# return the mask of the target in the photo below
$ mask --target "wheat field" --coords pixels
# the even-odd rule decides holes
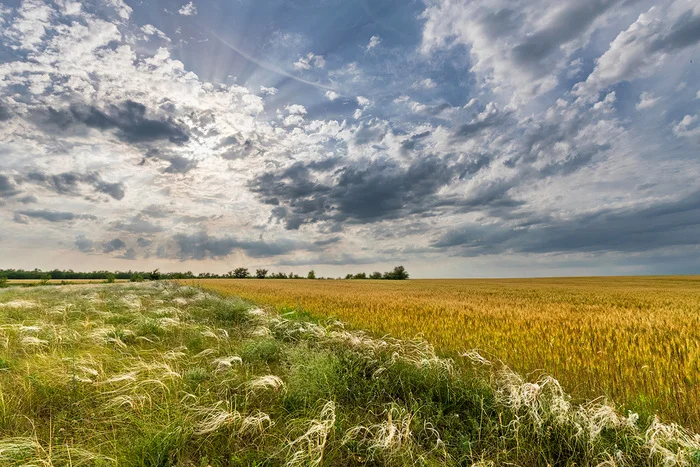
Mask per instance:
[[[680,426],[631,413],[621,413],[601,400],[578,404],[570,398],[556,380],[544,374],[532,382],[476,351],[455,359],[442,357],[424,340],[375,337],[332,319],[319,323],[294,313],[284,316],[236,298],[164,282],[130,284],[80,285],[0,289],[0,465],[4,467],[85,467],[388,466],[490,466],[511,465],[553,467],[592,466],[692,467],[700,465],[700,436]]]
[[[423,336],[444,354],[455,355],[473,348],[533,378],[541,374],[551,374],[562,382],[566,390],[580,398],[608,397],[622,408],[649,414],[658,413],[664,418],[700,430],[700,277],[639,277],[473,280],[412,280],[406,281],[332,280],[207,280],[186,282],[226,294],[273,306],[281,311],[302,310],[318,318],[335,317],[359,328],[403,338]]]

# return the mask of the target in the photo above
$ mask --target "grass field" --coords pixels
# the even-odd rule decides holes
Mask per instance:
[[[103,279],[67,279],[63,280],[59,279],[50,279],[47,283],[52,285],[69,284],[91,284],[104,283],[107,282]],[[18,285],[40,285],[42,280],[36,279],[12,279],[7,281],[7,286]],[[128,280],[124,279],[119,279],[114,282],[128,282]]]
[[[700,438],[677,426],[617,413],[605,403],[573,404],[555,380],[545,377],[531,384],[509,370],[472,353],[463,365],[438,356],[425,341],[374,338],[360,331],[349,331],[339,322],[314,323],[299,316],[282,316],[256,308],[238,298],[224,298],[200,289],[162,283],[86,285],[2,289],[0,293],[0,465],[10,467],[205,467],[256,466],[537,466],[700,466]]]
[[[377,335],[389,334],[405,338],[422,335],[444,354],[453,356],[470,349],[478,349],[491,358],[501,360],[521,373],[552,374],[575,396],[589,398],[605,395],[626,408],[645,414],[660,413],[664,419],[677,421],[700,432],[700,277],[618,277],[508,280],[315,281],[305,280],[221,280],[187,281],[219,292],[274,306],[280,311],[302,309],[317,317],[336,317],[356,327],[372,330]]]

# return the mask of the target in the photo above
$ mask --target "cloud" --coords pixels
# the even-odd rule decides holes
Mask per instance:
[[[477,116],[467,123],[460,125],[454,134],[454,138],[471,138],[490,128],[497,127],[503,124],[508,117],[508,114],[501,111],[494,102],[490,102]]]
[[[357,102],[360,107],[365,108],[370,106],[374,104],[373,103],[372,100],[362,96],[357,96],[356,98]]]
[[[340,97],[339,94],[333,91],[326,91],[325,96],[328,100],[333,101],[339,98]]]
[[[411,87],[414,89],[419,89],[428,90],[436,88],[437,84],[430,78],[426,78],[426,79],[414,82]]]
[[[661,98],[655,97],[653,93],[645,91],[640,95],[640,99],[636,106],[636,110],[643,110],[651,108],[655,106]]]
[[[16,195],[21,192],[13,179],[9,176],[4,174],[0,174],[0,198],[11,197]]]
[[[146,118],[146,107],[142,104],[128,100],[118,105],[111,105],[107,109],[101,110],[92,105],[74,104],[67,109],[57,110],[50,106],[46,112],[40,112],[36,119],[44,126],[54,127],[59,131],[64,131],[81,124],[101,131],[116,129],[118,138],[130,143],[137,143],[167,140],[179,144],[185,143],[189,138],[185,130],[171,119],[165,118]]]
[[[685,115],[684,118],[673,127],[673,131],[675,135],[679,137],[692,138],[696,138],[697,141],[700,142],[700,125],[699,120],[697,115]]]
[[[203,232],[189,235],[179,234],[173,238],[176,248],[175,257],[181,260],[189,260],[220,259],[231,255],[234,251],[239,250],[253,258],[264,258],[287,254],[298,248],[292,241],[277,241],[273,242],[242,240],[229,236],[215,237]]]
[[[273,96],[277,94],[278,93],[278,89],[274,87],[269,87],[261,86],[260,89],[261,93],[266,95]]]
[[[593,31],[605,23],[605,18],[625,2],[621,0],[607,0],[552,2],[545,0],[526,1],[520,0],[509,2],[479,0],[466,4],[450,0],[430,0],[426,9],[421,16],[424,21],[421,50],[427,55],[435,50],[464,45],[469,48],[472,63],[471,68],[482,81],[505,95],[518,101],[528,100],[554,89],[559,83],[559,74],[564,72],[574,51],[588,44]]]
[[[310,70],[315,68],[320,69],[324,68],[326,63],[324,57],[310,52],[304,56],[300,56],[298,60],[293,64],[293,67],[298,70]]]
[[[38,199],[34,196],[32,195],[28,195],[21,198],[17,199],[18,202],[24,204],[33,204],[38,203]]]
[[[132,260],[136,260],[137,258],[137,254],[135,249],[133,248],[127,248],[122,255],[119,255],[118,258],[123,259]]]
[[[302,105],[296,104],[292,104],[294,105],[289,105],[285,107],[285,109],[289,115],[306,115],[307,113],[307,109]]]
[[[75,245],[78,250],[84,253],[94,252],[94,242],[86,237],[84,234],[78,234],[75,239]]]
[[[197,167],[197,160],[179,155],[152,148],[148,151],[144,160],[148,159],[164,161],[170,165],[162,169],[162,173],[173,174],[186,174]]]
[[[94,172],[83,173],[73,172],[67,172],[51,175],[38,170],[35,170],[28,173],[23,181],[41,186],[58,194],[65,195],[78,196],[81,194],[79,190],[80,186],[84,184],[90,186],[94,192],[105,194],[116,200],[122,200],[125,195],[125,186],[122,182],[113,183],[105,182],[98,173]]]
[[[448,232],[434,242],[432,246],[439,249],[450,249],[453,253],[468,256],[503,253],[555,253],[578,252],[594,253],[613,252],[645,252],[657,249],[695,245],[697,232],[700,225],[700,192],[694,192],[685,196],[670,200],[660,200],[647,205],[642,204],[618,209],[605,208],[569,218],[550,218],[532,225],[504,224],[470,224]]]
[[[151,234],[161,232],[165,230],[160,224],[153,223],[147,219],[142,215],[137,215],[125,220],[116,221],[110,224],[112,230],[138,234]]]
[[[695,46],[700,42],[700,8],[679,9],[685,2],[678,0],[666,4],[655,6],[639,16],[636,21],[612,41],[608,49],[596,62],[596,67],[586,80],[574,87],[575,95],[590,100],[595,99],[598,92],[618,82],[649,76],[676,54],[687,48]]]
[[[11,119],[12,115],[9,108],[1,103],[0,104],[0,122],[3,122]]]
[[[382,42],[382,41],[381,37],[377,35],[373,35],[370,39],[370,40],[365,50],[368,52],[374,49],[379,46]]]
[[[197,15],[197,10],[196,6],[193,1],[190,1],[190,2],[182,6],[178,11],[179,14],[185,16],[192,16]]]
[[[337,159],[329,159],[323,162],[306,164],[298,162],[281,171],[264,173],[251,183],[251,189],[268,205],[275,206],[272,210],[273,218],[284,221],[287,229],[294,230],[305,224],[322,222],[343,223],[370,223],[416,215],[427,215],[442,205],[457,204],[456,200],[443,200],[438,194],[439,190],[469,172],[477,172],[484,164],[474,166],[470,161],[451,162],[428,156],[416,160],[405,169],[390,159],[364,160],[344,165]]]
[[[115,238],[103,244],[103,253],[111,253],[116,251],[120,251],[126,249],[126,243],[119,238]]]
[[[21,216],[20,219],[25,220],[25,218],[30,218],[39,219],[54,223],[61,222],[68,222],[76,220],[97,220],[97,217],[93,215],[81,214],[75,214],[71,212],[65,212],[46,210],[24,210],[22,211],[16,211],[15,214]],[[20,223],[26,223],[25,221]]]

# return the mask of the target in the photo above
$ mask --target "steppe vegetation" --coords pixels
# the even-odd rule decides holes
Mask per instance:
[[[280,311],[302,310],[316,317],[335,317],[355,327],[372,330],[375,336],[389,335],[410,339],[420,334],[443,354],[455,356],[469,349],[477,349],[489,358],[501,360],[523,375],[552,374],[575,396],[588,399],[605,395],[623,407],[647,416],[658,413],[665,419],[677,421],[700,432],[700,277],[619,277],[615,278],[586,278],[491,280],[329,281],[274,281],[236,280],[186,281],[223,293],[274,306]]]
[[[452,359],[439,357],[426,341],[375,338],[331,320],[313,322],[293,313],[286,316],[256,308],[237,298],[225,298],[196,288],[157,283],[3,289],[0,300],[0,466],[189,466],[281,465],[294,466],[411,465],[644,466],[697,465],[700,461],[700,438],[677,426],[618,412],[600,400],[580,405],[573,403],[554,379],[543,376],[531,382],[474,351]]]

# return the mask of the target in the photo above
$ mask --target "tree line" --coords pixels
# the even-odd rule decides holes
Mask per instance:
[[[248,268],[240,267],[226,273],[223,277],[228,278],[244,279],[248,278],[267,279],[334,279],[332,278],[317,277],[314,270],[309,271],[306,276],[302,276],[292,273],[286,274],[282,272],[272,273],[266,269],[256,269],[254,274]],[[369,275],[365,273],[347,274],[344,279],[373,279],[396,280],[405,280],[409,278],[409,274],[403,266],[397,266],[391,271],[382,273],[380,272],[374,272]],[[200,274],[199,277],[208,277]]]
[[[10,280],[37,280],[45,282],[49,280],[104,280],[111,283],[117,280],[129,280],[134,282],[175,279],[193,279],[197,278],[208,279],[233,278],[282,279],[335,279],[331,278],[317,277],[314,270],[309,271],[304,277],[295,273],[271,272],[266,269],[256,269],[253,274],[248,268],[238,267],[224,274],[206,273],[195,274],[190,271],[182,272],[162,272],[158,269],[151,271],[109,271],[105,270],[86,272],[54,269],[47,272],[37,268],[33,270],[15,269],[0,269],[0,283]],[[409,278],[409,274],[403,266],[397,266],[391,271],[382,273],[374,272],[368,275],[364,272],[355,274],[347,274],[344,279],[366,279],[405,280]]]

